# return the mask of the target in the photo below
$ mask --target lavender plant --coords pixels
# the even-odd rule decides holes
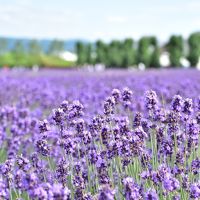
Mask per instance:
[[[152,71],[144,75],[140,74],[133,76],[124,72],[112,74],[108,71],[98,76],[80,72],[64,76],[59,73],[53,77],[45,71],[35,77],[26,72],[20,81],[17,74],[12,74],[5,78],[0,78],[2,84],[12,96],[3,95],[1,90],[0,95],[2,100],[0,111],[0,140],[1,144],[0,155],[0,199],[72,200],[157,200],[200,199],[200,101],[198,92],[200,91],[200,76],[195,76],[193,71],[187,71],[191,80],[185,80],[178,85],[172,77],[165,79],[165,75],[173,72],[160,72],[160,79],[157,73]],[[188,90],[183,90],[188,81],[191,83]],[[184,78],[183,72],[172,71]],[[139,79],[142,84],[136,84]],[[158,81],[162,87],[158,88]],[[120,82],[115,81],[120,77]],[[84,75],[83,79],[77,79]],[[42,81],[39,85],[38,80]]]

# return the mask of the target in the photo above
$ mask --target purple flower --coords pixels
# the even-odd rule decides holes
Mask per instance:
[[[190,196],[191,198],[196,200],[200,198],[200,180],[199,182],[191,184],[190,189]]]
[[[159,200],[159,198],[155,190],[156,189],[150,189],[152,188],[148,189],[148,190],[145,195],[145,200]]]
[[[8,198],[9,196],[9,189],[6,184],[3,180],[4,179],[0,178],[0,198],[3,199],[10,199]]]
[[[69,166],[67,162],[63,159],[61,159],[58,164],[56,170],[56,175],[58,180],[59,180],[64,186],[67,181],[67,176],[69,172],[68,169],[69,171]]]
[[[66,187],[64,187],[60,184],[53,184],[50,189],[49,192],[48,199],[52,200],[56,199],[57,200],[71,200],[70,195],[70,190]]]
[[[14,165],[14,160],[10,159],[8,159],[8,161],[7,159],[3,165],[2,163],[0,167],[1,173],[2,174],[5,176],[9,176],[13,169]]]
[[[100,187],[99,195],[98,196],[98,200],[114,200],[115,191],[110,188],[109,185],[104,185]]]
[[[196,114],[196,118],[197,124],[200,124],[200,111]]]
[[[157,107],[158,102],[157,95],[155,91],[149,90],[151,91],[147,91],[145,94],[145,103],[147,110],[151,111],[156,109]]]
[[[141,188],[136,184],[132,178],[128,177],[123,180],[124,190],[124,195],[126,200],[142,200]]]
[[[146,132],[145,132],[141,126],[137,128],[136,128],[133,134],[133,136],[138,138],[138,141],[139,139],[142,143],[148,136]]]
[[[65,100],[61,103],[60,107],[63,111],[65,114],[69,109],[69,102]]]
[[[81,101],[75,100],[77,101],[73,101],[69,108],[68,119],[71,120],[77,117],[79,117],[83,116],[83,112],[84,106],[79,102]]]
[[[180,112],[182,110],[183,104],[183,100],[181,96],[179,95],[175,95],[173,98],[171,106],[173,111],[178,112]]]
[[[105,101],[103,107],[104,105],[104,113],[105,115],[109,115],[114,113],[114,109],[115,101],[114,97],[108,97]]]
[[[190,115],[193,111],[193,103],[192,99],[186,98],[183,103],[183,107],[182,112],[188,115]]]
[[[200,95],[197,100],[197,108],[199,112],[200,110]]]
[[[191,169],[194,174],[199,174],[200,172],[200,158],[197,158],[193,160],[191,164]]]
[[[49,125],[48,121],[46,119],[42,121],[41,121],[39,125],[39,128],[41,133],[49,131],[50,128]]]
[[[148,179],[150,176],[150,172],[148,171],[143,171],[140,176],[141,176],[142,179]]]
[[[128,87],[127,87],[123,89],[122,94],[122,100],[125,102],[131,102],[131,100],[133,93]]]
[[[112,92],[112,96],[114,97],[116,105],[118,103],[119,103],[121,96],[121,92],[117,89],[113,89]]]
[[[134,115],[133,126],[136,127],[141,126],[142,114],[140,112],[136,112],[135,117]]]
[[[64,117],[64,111],[60,108],[53,110],[53,119],[57,125],[61,125],[63,123]]]
[[[163,186],[166,191],[171,192],[176,190],[180,188],[180,184],[178,180],[177,179],[172,177],[169,175],[167,177],[166,175],[163,181]]]
[[[42,188],[44,187],[39,186],[37,187],[35,189],[34,188],[32,193],[31,191],[30,197],[35,199],[42,200],[48,200],[48,194],[46,190],[44,189]]]
[[[17,163],[20,169],[21,169],[26,172],[27,171],[30,169],[30,163],[28,159],[23,157],[24,156],[18,156],[16,162],[17,160]]]
[[[44,156],[48,156],[50,152],[50,148],[49,148],[47,140],[43,139],[39,139],[36,143],[36,146],[38,153],[42,154]]]
[[[22,184],[24,189],[26,190],[30,190],[34,189],[37,185],[39,180],[38,179],[37,175],[35,173],[32,173],[28,174],[24,174],[24,176],[22,178]]]

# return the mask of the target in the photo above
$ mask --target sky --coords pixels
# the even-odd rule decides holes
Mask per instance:
[[[92,41],[99,39],[106,41],[110,41],[112,39],[123,39],[129,37],[137,39],[145,35],[156,35],[160,41],[166,41],[171,34],[182,34],[186,39],[191,32],[200,31],[200,0],[116,0],[0,0],[0,36],[26,38],[46,39],[51,39],[55,38],[60,39],[84,39]]]

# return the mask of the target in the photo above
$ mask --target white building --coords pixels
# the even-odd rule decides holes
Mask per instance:
[[[180,60],[181,66],[186,67],[184,68],[189,68],[190,67],[190,63],[185,57],[181,57]]]
[[[159,59],[160,65],[164,67],[168,67],[170,64],[169,53],[167,52],[162,52]]]
[[[200,56],[197,64],[197,69],[200,70]]]
[[[170,62],[169,53],[165,51],[166,52],[161,53],[159,60],[160,64],[162,67],[166,67],[170,66]],[[182,57],[181,56],[180,61],[181,66],[182,66],[186,68],[188,68],[190,66],[190,62],[184,57]],[[200,66],[200,61],[199,64]]]
[[[64,60],[74,62],[78,61],[77,60],[77,55],[74,53],[67,51],[65,51],[58,54],[58,56]]]

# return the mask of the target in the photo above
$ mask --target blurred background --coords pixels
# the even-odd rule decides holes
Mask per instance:
[[[38,0],[0,0],[0,66],[5,69],[16,68],[30,68],[37,69],[41,67],[52,68],[73,68],[82,67],[91,70],[102,70],[106,68],[127,68],[144,70],[150,68],[175,67],[191,67],[200,68],[200,0],[178,0],[174,1],[170,0],[166,1],[154,0],[150,1],[146,0],[134,1],[136,0],[103,0],[99,1],[95,0],[75,0],[71,1],[67,0],[50,0],[46,1]]]

